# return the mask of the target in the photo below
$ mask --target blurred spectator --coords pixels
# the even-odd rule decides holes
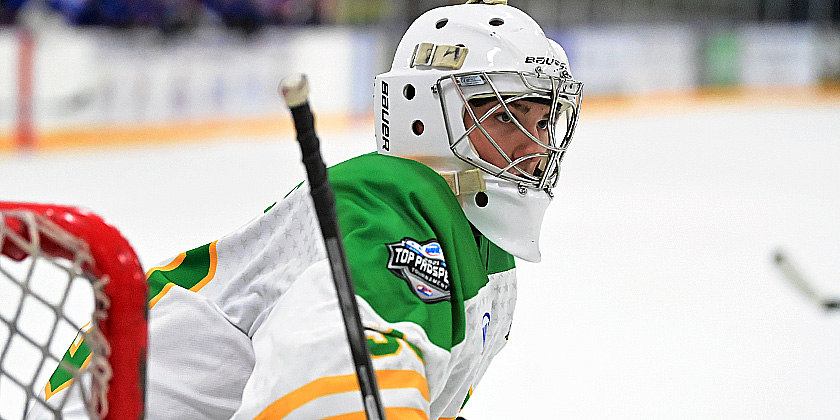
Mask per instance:
[[[118,28],[141,27],[159,27],[165,32],[173,32],[196,24],[205,8],[215,13],[226,26],[241,29],[249,33],[256,31],[264,22],[264,18],[252,0],[29,0],[42,2],[60,14],[70,25],[99,25]],[[0,0],[0,24],[14,24],[18,15],[28,0]]]
[[[248,0],[203,0],[204,4],[211,10],[216,13],[227,27],[241,30],[247,34],[252,34],[258,31],[265,23],[265,18],[261,13],[255,2]]]
[[[46,4],[49,8],[58,12],[70,25],[101,25],[124,28],[134,26],[156,26],[162,21],[163,11],[163,4],[156,0],[33,0]],[[11,24],[16,22],[19,13],[26,4],[28,0],[3,0],[0,4],[0,23]]]
[[[193,28],[198,25],[205,9],[203,3],[199,0],[163,0],[163,12],[162,19],[159,25],[162,31],[166,35],[170,35],[182,32]]]
[[[139,24],[144,21],[148,24],[156,21],[158,13],[157,3],[153,1],[123,0],[47,0],[46,3],[53,9],[61,13],[70,24],[79,25],[102,25],[120,28],[125,28]]]
[[[6,25],[10,24],[14,22],[18,12],[26,0],[0,0],[0,25]]]
[[[261,11],[269,22],[275,24],[313,24],[322,23],[316,8],[318,2],[315,0],[256,0]]]
[[[808,0],[791,0],[790,7],[790,21],[795,22],[806,22],[809,18],[810,6]]]
[[[146,27],[158,27],[165,33],[174,33],[197,25],[208,10],[227,27],[239,29],[246,33],[254,33],[264,25],[345,24],[408,23],[426,10],[447,4],[461,3],[465,0],[0,0],[0,24],[13,25],[27,2],[41,2],[61,14],[68,23],[75,25],[102,25],[121,28],[141,26]],[[740,16],[748,16],[760,22],[769,21],[812,22],[816,20],[840,23],[840,0],[757,0],[746,3],[742,0],[715,0],[710,17],[724,19],[739,19],[731,10],[745,10]],[[591,10],[600,12],[580,15],[580,25],[603,19],[603,14],[609,12],[611,22],[631,21],[639,16],[638,10],[644,9],[647,15],[690,22],[696,19],[697,7],[685,7],[692,2],[681,0],[614,0],[575,0],[576,10]],[[515,5],[526,10],[535,6],[542,10],[551,10],[561,4],[570,4],[571,0],[516,0]],[[604,9],[604,5],[623,6]]]
[[[837,2],[833,2],[832,19],[832,21],[836,24],[840,24],[840,1],[835,1]]]

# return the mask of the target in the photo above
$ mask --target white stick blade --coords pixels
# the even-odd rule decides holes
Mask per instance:
[[[777,250],[774,255],[774,261],[779,269],[787,280],[806,297],[814,301],[819,302],[822,300],[819,294],[811,284],[810,282],[806,280],[789,258],[783,250]]]

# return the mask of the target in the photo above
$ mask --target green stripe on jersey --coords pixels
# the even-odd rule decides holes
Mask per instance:
[[[190,289],[197,284],[208,275],[212,262],[212,258],[210,254],[211,243],[186,251],[184,260],[176,267],[168,271],[163,271],[156,269],[152,271],[148,278],[149,290],[150,297],[153,298],[159,294],[167,283],[172,283],[185,289]]]

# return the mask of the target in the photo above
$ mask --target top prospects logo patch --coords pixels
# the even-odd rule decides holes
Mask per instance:
[[[411,290],[423,301],[427,303],[439,302],[450,298],[450,285],[446,265],[440,244],[434,239],[422,243],[410,238],[404,238],[399,242],[388,244],[389,256],[387,268],[398,277],[406,281]]]

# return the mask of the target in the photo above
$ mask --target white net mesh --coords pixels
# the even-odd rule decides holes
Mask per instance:
[[[87,243],[60,228],[40,214],[29,211],[0,211],[0,250],[15,248],[24,252],[27,256],[19,261],[0,254],[0,375],[0,420],[24,419],[28,410],[36,410],[58,419],[71,393],[80,392],[86,405],[80,409],[92,418],[102,418],[107,412],[106,392],[111,370],[106,359],[110,349],[97,326],[106,313],[108,302],[102,291],[106,279],[98,279],[86,273],[83,267],[93,264]],[[58,384],[51,389],[48,383],[58,366],[75,379],[60,381],[62,386],[76,389],[51,396]],[[83,359],[84,369],[79,370],[79,359]]]

